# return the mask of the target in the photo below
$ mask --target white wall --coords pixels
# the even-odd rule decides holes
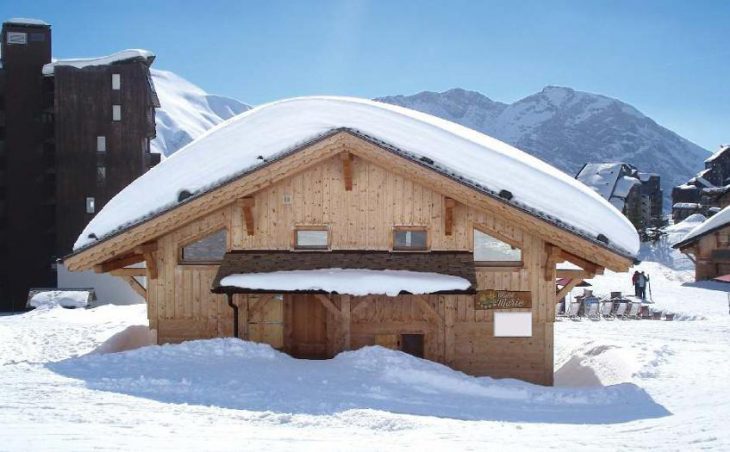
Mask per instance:
[[[82,288],[94,288],[96,294],[97,300],[93,305],[108,304],[112,304],[125,305],[145,302],[144,298],[140,296],[122,279],[105,274],[96,273],[92,271],[76,272],[71,272],[66,269],[64,265],[59,264],[57,274],[57,284],[59,289]],[[145,278],[138,278],[144,287],[146,285]]]

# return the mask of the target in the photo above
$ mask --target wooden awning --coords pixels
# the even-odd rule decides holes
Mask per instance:
[[[227,276],[241,274],[268,273],[286,271],[337,269],[388,270],[402,270],[414,272],[435,273],[463,278],[471,284],[467,289],[437,292],[441,294],[474,294],[477,285],[472,252],[435,251],[423,253],[395,253],[383,251],[340,251],[318,252],[268,251],[234,251],[225,255],[213,283],[212,293],[271,293],[272,291],[253,290],[221,285],[221,280]],[[276,293],[292,292],[297,293],[323,293],[319,291],[276,291]]]

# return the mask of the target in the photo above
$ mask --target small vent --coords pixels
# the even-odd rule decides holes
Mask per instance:
[[[291,194],[287,193],[284,193],[282,197],[282,203],[285,205],[291,205],[292,203],[292,199]]]
[[[504,198],[502,199],[510,200],[513,198],[513,194],[510,191],[506,190],[500,190],[499,194],[498,192],[499,197]]]
[[[597,237],[597,240],[603,243],[608,244],[609,244],[609,240],[607,236],[603,234],[599,234]]]
[[[434,161],[427,157],[423,156],[419,158],[420,161],[428,165],[433,165],[434,163]]]
[[[179,192],[178,197],[178,202],[181,202],[192,196],[192,194],[190,191],[186,190],[183,190]]]

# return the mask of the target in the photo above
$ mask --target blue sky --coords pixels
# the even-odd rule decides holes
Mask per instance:
[[[496,101],[511,102],[541,90],[545,85],[559,85],[615,97],[632,104],[663,125],[709,149],[730,141],[730,0],[681,1],[603,1],[593,0],[571,1],[270,1],[67,1],[17,0],[0,2],[0,17],[38,17],[53,24],[54,55],[60,58],[103,55],[124,48],[144,47],[157,53],[156,68],[172,70],[213,93],[230,96],[254,104],[298,95],[335,94],[369,97],[460,87],[482,92]]]

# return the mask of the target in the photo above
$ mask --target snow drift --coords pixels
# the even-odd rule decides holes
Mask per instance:
[[[78,250],[93,243],[95,237],[101,239],[178,204],[179,193],[184,189],[194,195],[202,193],[258,167],[270,159],[339,128],[348,128],[378,139],[414,155],[434,162],[434,166],[496,193],[504,189],[512,193],[514,202],[564,224],[595,240],[601,233],[609,239],[612,246],[634,256],[639,248],[638,234],[627,218],[591,189],[546,163],[493,138],[450,122],[425,114],[395,106],[362,99],[337,97],[308,97],[284,100],[261,106],[240,115],[211,130],[139,178],[114,197],[88,224],[73,248]]]
[[[507,420],[525,422],[605,423],[666,416],[668,412],[637,386],[629,384],[587,389],[546,388],[514,380],[496,380],[486,377],[472,377],[442,365],[376,346],[343,353],[330,360],[315,361],[294,359],[265,345],[228,338],[193,341],[175,345],[152,346],[114,354],[95,354],[47,364],[50,369],[65,376],[81,379],[92,389],[122,393],[169,403],[206,405],[235,409],[321,415],[326,415],[356,409],[376,409],[409,414],[477,420]]]

